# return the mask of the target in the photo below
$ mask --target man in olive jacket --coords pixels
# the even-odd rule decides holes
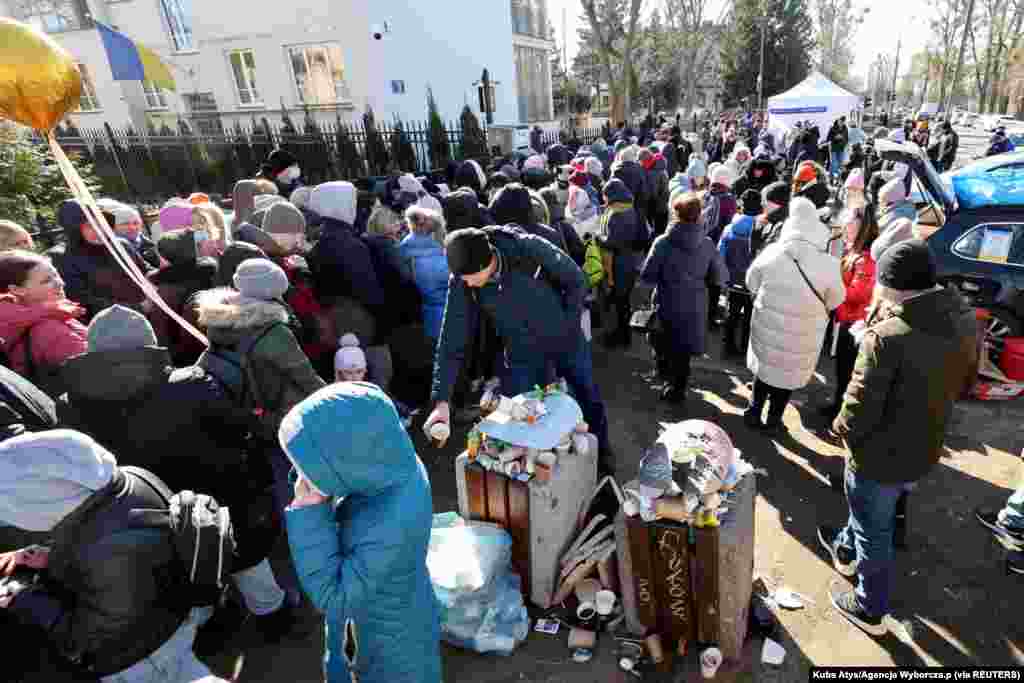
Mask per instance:
[[[894,527],[898,502],[910,485],[925,476],[938,461],[953,402],[968,385],[976,351],[974,313],[953,290],[936,287],[934,259],[925,241],[910,240],[889,248],[878,262],[875,311],[870,312],[853,375],[840,412],[833,425],[833,431],[843,439],[849,452],[845,478],[845,491],[849,506],[849,520],[842,530],[820,525],[818,535],[840,574],[859,577],[856,591],[829,593],[833,605],[849,620],[873,636],[885,634],[884,618],[888,610]]]

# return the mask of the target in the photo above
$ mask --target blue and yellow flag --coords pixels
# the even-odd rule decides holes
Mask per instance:
[[[150,81],[159,88],[175,91],[177,87],[169,69],[156,53],[122,34],[101,23],[96,22],[113,74],[114,80]]]

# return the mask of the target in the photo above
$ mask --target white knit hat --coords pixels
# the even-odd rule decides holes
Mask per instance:
[[[367,368],[367,363],[365,355],[360,346],[359,338],[354,333],[346,333],[339,341],[339,348],[335,355],[334,365],[336,371],[363,370]]]
[[[731,188],[734,181],[732,172],[728,165],[721,165],[713,170],[710,180],[712,185],[717,184],[723,185]]]

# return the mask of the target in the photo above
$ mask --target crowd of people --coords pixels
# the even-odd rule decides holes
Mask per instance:
[[[300,631],[303,594],[326,616],[326,679],[367,683],[440,680],[438,613],[425,563],[432,511],[429,478],[406,429],[421,408],[425,432],[475,419],[479,387],[496,379],[507,396],[563,378],[598,440],[600,474],[615,474],[606,411],[591,359],[596,329],[606,350],[629,347],[640,328],[650,343],[665,402],[686,403],[692,358],[707,351],[717,330],[727,359],[744,355],[753,380],[745,424],[760,433],[778,433],[789,398],[811,379],[831,327],[837,377],[833,403],[820,407],[849,453],[844,485],[850,513],[845,527],[819,527],[820,540],[841,574],[858,577],[856,588],[830,596],[838,611],[871,634],[883,633],[894,548],[914,484],[936,464],[953,401],[969,387],[977,361],[975,314],[955,293],[937,284],[933,255],[917,235],[908,167],[865,155],[840,118],[819,145],[817,128],[801,126],[777,141],[757,115],[685,137],[678,126],[616,127],[610,138],[508,155],[485,168],[474,159],[451,164],[443,178],[396,174],[374,195],[341,180],[306,188],[296,158],[276,149],[255,177],[235,184],[230,217],[204,193],[169,200],[148,232],[137,209],[110,198],[97,202],[119,245],[172,311],[203,333],[195,336],[153,302],[113,255],[90,208],[70,199],[56,208],[65,241],[41,255],[22,226],[0,220],[0,333],[6,368],[1,368],[0,525],[19,528],[34,544],[0,556],[0,574],[45,570],[45,579],[0,594],[2,613],[42,627],[63,657],[93,677],[110,682],[216,680],[196,656],[213,653],[247,617],[273,642]],[[223,594],[212,601],[197,598],[168,528],[132,512],[168,509],[167,491],[202,491],[230,510],[237,548]],[[1020,492],[1003,513],[978,515],[1001,538],[1024,539]],[[635,287],[654,288],[646,323],[634,322]],[[288,543],[283,562],[269,563],[276,543]]]

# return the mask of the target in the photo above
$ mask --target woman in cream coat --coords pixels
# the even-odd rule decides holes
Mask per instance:
[[[793,391],[805,386],[813,375],[819,356],[830,312],[841,304],[845,296],[839,260],[825,252],[829,236],[828,228],[819,221],[814,204],[804,198],[795,198],[790,203],[789,216],[782,229],[779,241],[766,247],[751,264],[746,277],[746,284],[754,298],[750,344],[747,355],[748,366],[755,376],[753,398],[745,416],[747,424],[754,428],[780,429],[785,408]],[[767,420],[762,425],[761,418],[766,402],[769,406]]]

